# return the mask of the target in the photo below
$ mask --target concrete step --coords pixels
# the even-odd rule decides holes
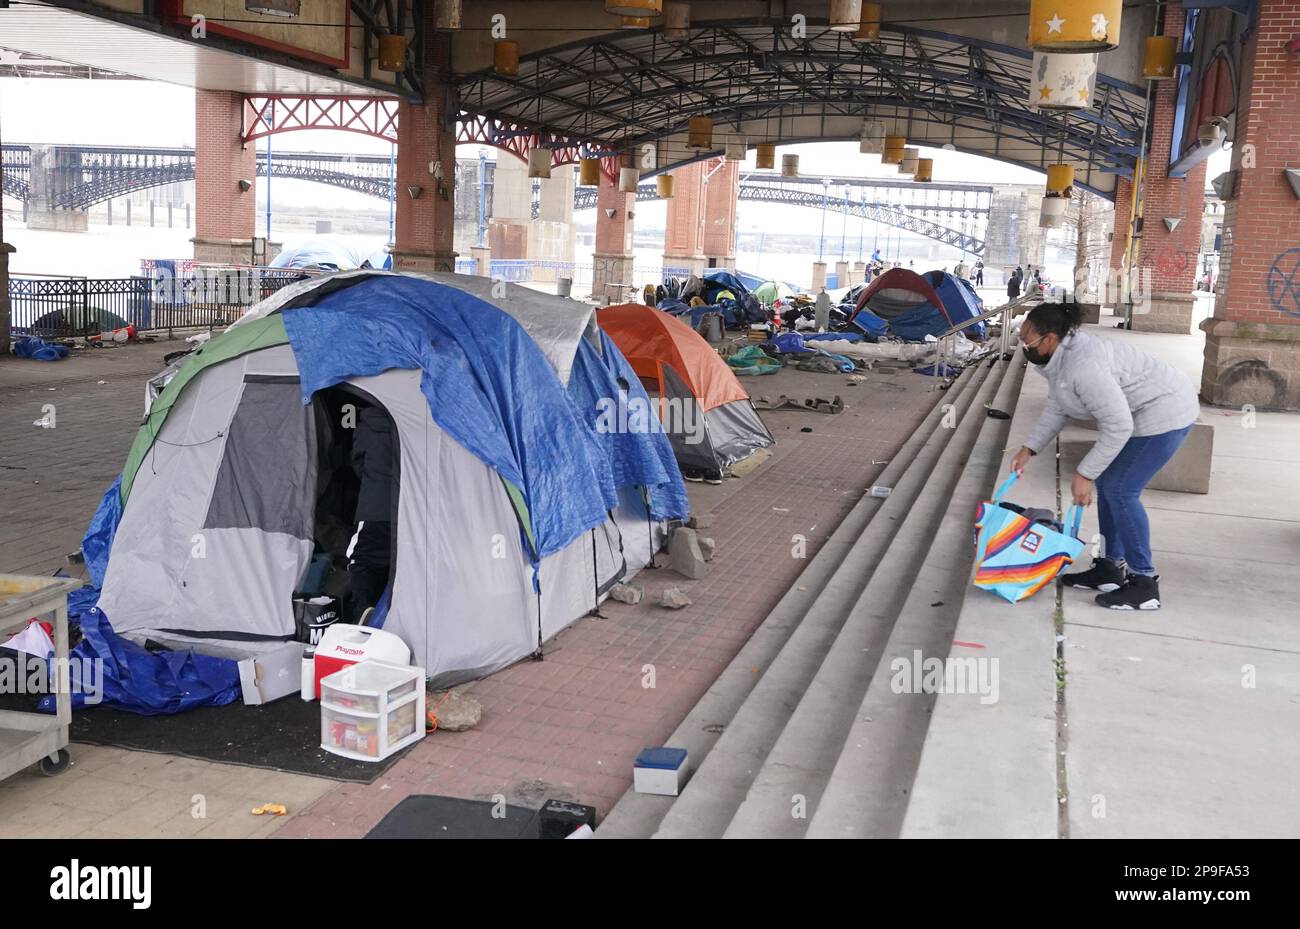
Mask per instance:
[[[754,778],[815,675],[853,608],[876,577],[898,536],[914,521],[917,502],[927,490],[927,483],[956,432],[944,424],[953,417],[962,420],[981,401],[990,370],[983,366],[967,371],[959,394],[950,394],[939,407],[941,415],[874,518],[834,573],[725,729],[714,748],[693,773],[688,786],[664,816],[656,837],[721,837],[742,802]],[[886,579],[881,586],[892,587],[894,582]]]
[[[920,572],[937,530],[952,506],[951,497],[963,473],[962,469],[984,424],[990,422],[983,405],[993,400],[1006,372],[1006,364],[983,362],[977,372],[981,379],[971,402],[962,410],[955,429],[941,430],[950,434],[932,468],[915,476],[922,489],[909,506],[904,523],[881,554],[877,566],[804,690],[796,697],[797,703],[752,777],[746,796],[723,834],[730,838],[803,836],[833,770],[893,627],[914,583],[926,583]],[[970,509],[963,512],[969,535]]]
[[[668,745],[687,749],[693,770],[699,768],[743,703],[776,660],[783,647],[814,605],[829,600],[823,593],[855,547],[860,547],[869,527],[875,524],[874,532],[886,533],[896,526],[900,503],[885,507],[896,494],[907,494],[906,486],[886,499],[863,496],[812,558],[800,576],[667,741]],[[653,835],[676,798],[641,794],[628,790],[595,831],[598,838],[643,838]],[[958,405],[977,380],[973,371],[957,380],[941,398],[880,474],[875,483],[895,488],[944,420],[946,404]],[[850,578],[858,562],[851,562],[844,576]],[[764,675],[755,675],[753,668],[763,669]]]
[[[997,480],[1010,427],[1007,421],[984,417],[925,560],[898,615],[863,698],[807,830],[807,838],[897,837],[901,831],[936,695],[913,692],[928,659],[960,659],[967,674],[957,687],[976,691],[958,699],[979,700],[978,686],[991,683],[988,664],[979,665],[980,650],[964,646],[953,649],[953,634],[970,585],[973,566],[972,523],[975,510]],[[1005,410],[1014,405],[1024,373],[1024,363],[1015,360],[1001,381],[993,406]]]

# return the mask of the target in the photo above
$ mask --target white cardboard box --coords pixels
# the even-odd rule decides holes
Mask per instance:
[[[295,641],[262,653],[245,658],[238,662],[243,697],[245,705],[261,705],[301,691],[301,667],[304,644]]]

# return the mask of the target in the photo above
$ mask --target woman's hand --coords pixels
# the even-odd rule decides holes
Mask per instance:
[[[1011,471],[1018,475],[1022,475],[1025,467],[1034,453],[1026,447],[1022,447],[1013,458],[1011,464]]]
[[[1071,489],[1074,503],[1084,507],[1090,506],[1093,501],[1094,493],[1094,481],[1076,473],[1072,481]]]

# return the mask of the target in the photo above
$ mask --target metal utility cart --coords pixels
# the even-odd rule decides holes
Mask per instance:
[[[50,776],[60,773],[68,767],[71,757],[67,749],[71,716],[71,693],[69,680],[67,594],[83,585],[81,580],[63,578],[0,574],[0,642],[26,628],[30,619],[53,615],[55,654],[56,714],[0,710],[0,781],[37,762],[43,774]]]

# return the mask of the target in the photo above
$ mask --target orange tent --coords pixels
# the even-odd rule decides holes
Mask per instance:
[[[668,364],[686,384],[705,412],[731,402],[750,399],[748,394],[730,368],[709,343],[689,326],[674,316],[643,304],[626,304],[597,310],[597,323],[616,343],[640,378],[658,385],[666,383],[662,366]]]
[[[648,390],[659,395],[658,416],[668,433],[680,468],[688,480],[720,481],[727,468],[775,442],[732,370],[702,336],[676,317],[647,305],[629,304],[597,310],[596,321],[619,349]]]

